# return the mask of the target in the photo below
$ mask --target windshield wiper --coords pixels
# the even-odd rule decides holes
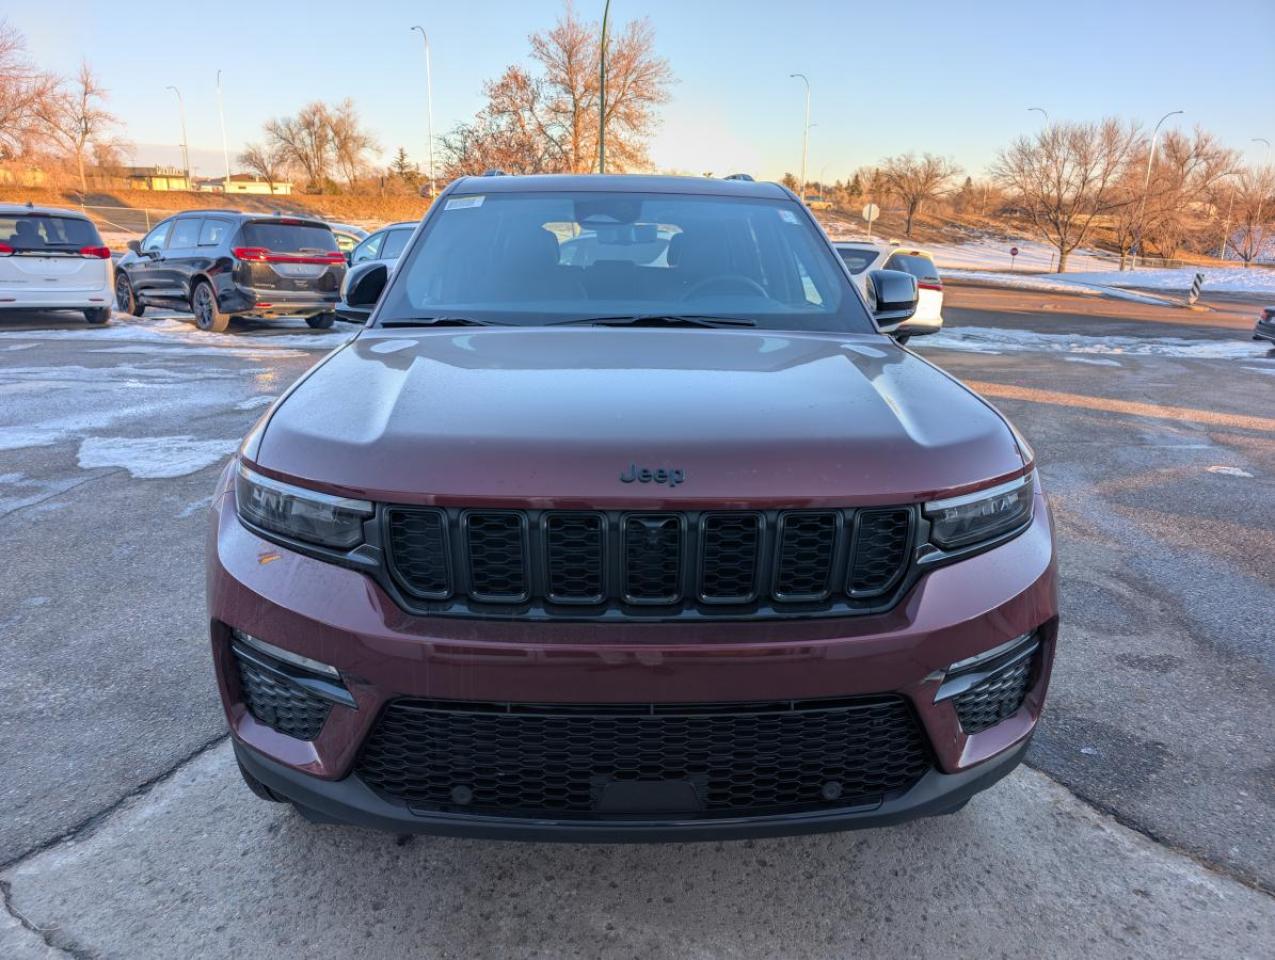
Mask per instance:
[[[562,321],[555,325],[641,326],[675,326],[714,327],[756,327],[756,322],[750,319],[705,315],[683,314],[650,314],[648,315],[630,315],[608,316]]]
[[[379,326],[388,328],[393,327],[453,326],[497,326],[506,325],[491,321],[459,316],[437,316],[433,317],[423,317],[399,318],[382,321]]]

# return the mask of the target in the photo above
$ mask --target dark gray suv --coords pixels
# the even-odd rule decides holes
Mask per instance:
[[[223,332],[234,317],[276,318],[286,316],[303,316],[312,328],[331,327],[347,263],[330,228],[322,221],[286,216],[265,216],[227,209],[184,212],[159,223],[140,241],[129,242],[130,251],[116,265],[115,291],[118,308],[139,316],[148,305],[191,311],[200,330]]]

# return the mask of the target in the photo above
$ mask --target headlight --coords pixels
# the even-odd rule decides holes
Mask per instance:
[[[945,549],[959,548],[994,538],[1018,528],[1032,517],[1035,471],[1022,478],[968,495],[927,503],[924,510],[931,523],[930,539],[936,545]]]
[[[236,479],[236,497],[239,516],[247,523],[284,536],[333,548],[350,549],[363,541],[363,521],[374,513],[369,501],[333,496],[267,478],[252,471],[240,463]]]

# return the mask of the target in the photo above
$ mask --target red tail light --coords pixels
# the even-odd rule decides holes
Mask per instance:
[[[79,252],[81,256],[102,259],[109,259],[111,255],[110,249],[105,246],[83,246]]]
[[[14,254],[14,248],[6,244],[0,243],[0,256],[6,256]]]
[[[942,292],[943,288],[941,281],[921,281],[917,283],[919,289]]]
[[[301,264],[345,264],[344,255],[338,251],[318,254],[290,254],[276,253],[264,248],[242,247],[231,250],[236,259],[251,262],[286,263]]]

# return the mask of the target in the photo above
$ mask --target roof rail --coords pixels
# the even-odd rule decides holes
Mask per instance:
[[[481,176],[486,177],[505,176],[509,175],[504,171],[497,168],[490,168],[482,172]]]
[[[727,176],[723,179],[728,180],[750,182],[755,182],[755,178],[751,175],[746,173],[736,173]]]

